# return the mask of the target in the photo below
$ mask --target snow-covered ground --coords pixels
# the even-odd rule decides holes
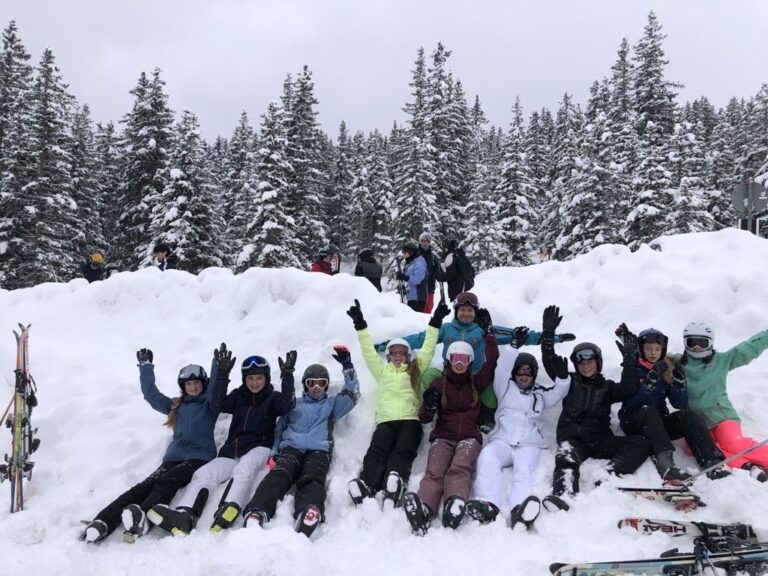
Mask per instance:
[[[405,308],[393,293],[380,294],[364,280],[344,274],[332,277],[293,270],[252,270],[237,276],[223,269],[207,269],[197,277],[182,272],[148,269],[89,285],[83,280],[0,293],[0,359],[3,406],[12,393],[15,346],[11,331],[18,321],[33,323],[30,341],[31,370],[40,388],[34,418],[41,439],[33,481],[26,486],[26,511],[8,514],[9,484],[0,485],[0,568],[2,575],[185,575],[450,574],[516,575],[546,574],[549,562],[651,557],[670,547],[690,545],[661,534],[649,538],[616,530],[616,522],[625,515],[680,518],[671,507],[619,494],[607,484],[592,488],[604,462],[591,460],[583,465],[582,491],[572,512],[540,515],[535,532],[511,532],[502,521],[484,527],[466,521],[456,532],[435,524],[425,539],[413,536],[401,510],[381,512],[372,501],[355,510],[346,493],[346,482],[356,475],[373,429],[375,385],[365,368],[346,308],[358,297],[376,341],[424,329],[428,317]],[[338,387],[342,373],[331,357],[333,343],[347,343],[351,348],[361,381],[362,401],[336,428],[336,447],[330,478],[326,522],[309,541],[292,530],[290,495],[265,530],[233,529],[215,536],[206,530],[219,495],[214,494],[197,531],[185,539],[173,539],[157,530],[133,545],[123,544],[120,529],[99,546],[77,542],[81,522],[158,466],[170,436],[160,416],[140,396],[135,350],[153,348],[159,388],[169,395],[177,394],[176,373],[186,363],[210,364],[211,351],[224,340],[240,360],[251,353],[265,355],[273,364],[290,349],[298,349],[298,375],[309,363],[326,363]],[[635,332],[652,325],[670,335],[670,351],[682,351],[681,328],[692,319],[710,322],[716,329],[716,349],[726,349],[768,326],[768,242],[737,230],[660,238],[661,253],[645,246],[633,254],[623,246],[603,246],[571,262],[549,262],[531,267],[495,269],[479,275],[475,291],[498,325],[540,327],[544,306],[557,303],[565,317],[560,328],[602,346],[606,376],[619,376],[619,354],[613,342],[613,329],[624,320]],[[708,505],[688,515],[687,519],[752,523],[763,540],[768,540],[768,488],[739,471],[718,483],[702,479],[695,485]],[[729,377],[730,395],[743,418],[744,430],[760,440],[768,434],[768,358],[767,354]],[[542,497],[550,491],[556,411],[550,414],[550,446],[537,473],[535,492]],[[635,475],[616,481],[622,485],[659,486],[657,472],[648,461]],[[415,464],[409,487],[416,489],[426,463],[426,442]],[[219,418],[217,439],[225,437],[228,417]],[[506,380],[510,364],[502,360],[497,376]],[[678,462],[693,467],[692,458],[677,450]],[[2,429],[0,449],[10,444],[10,432]],[[571,345],[558,345],[560,354],[570,353]]]

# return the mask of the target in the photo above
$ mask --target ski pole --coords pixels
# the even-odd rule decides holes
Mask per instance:
[[[768,439],[766,439],[749,447],[748,448],[730,456],[721,461],[698,472],[682,482],[683,486],[689,487],[695,479],[732,461],[753,451],[762,446],[768,444]]]

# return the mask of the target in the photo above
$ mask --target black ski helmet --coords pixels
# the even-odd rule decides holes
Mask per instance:
[[[246,376],[263,374],[266,378],[266,384],[271,383],[271,369],[269,363],[266,358],[257,355],[253,355],[246,358],[241,364],[242,382],[244,386],[246,377]]]
[[[412,241],[406,241],[402,246],[401,250],[410,252],[412,256],[419,255],[419,249],[416,243]]]
[[[513,366],[512,373],[513,380],[518,370],[522,366],[529,366],[532,371],[532,383],[535,383],[538,372],[538,363],[535,357],[531,353],[522,352],[517,357]]]
[[[667,354],[668,337],[660,331],[653,328],[649,328],[640,332],[638,336],[638,342],[639,352],[642,358],[646,360],[643,349],[644,344],[649,343],[655,343],[660,344],[662,348],[661,353],[661,359],[665,358]]]
[[[185,366],[180,370],[177,379],[177,383],[183,395],[185,392],[185,383],[194,380],[201,380],[203,387],[203,393],[206,389],[208,384],[208,376],[204,368],[198,365],[191,364]]]
[[[597,371],[602,372],[602,356],[601,349],[596,344],[589,342],[582,342],[575,346],[570,356],[571,361],[578,372],[578,364],[580,360],[595,358],[597,363]]]
[[[328,370],[321,364],[312,364],[306,368],[302,376],[302,385],[305,392],[309,391],[306,382],[309,379],[326,379],[326,390],[327,390],[330,379]]]

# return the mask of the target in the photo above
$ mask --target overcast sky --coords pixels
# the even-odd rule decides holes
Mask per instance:
[[[52,48],[65,81],[81,103],[89,104],[94,120],[118,120],[132,107],[131,91],[140,73],[160,66],[173,110],[188,108],[197,114],[205,137],[230,136],[244,108],[256,127],[269,100],[280,98],[284,78],[307,64],[313,72],[321,125],[334,138],[343,119],[351,130],[389,130],[394,120],[403,120],[402,105],[409,97],[411,70],[419,45],[430,54],[439,40],[452,52],[448,67],[462,80],[470,103],[477,93],[491,123],[507,127],[515,96],[520,95],[526,114],[545,105],[554,110],[564,91],[572,93],[578,102],[585,102],[591,82],[608,74],[623,36],[633,45],[641,37],[649,9],[655,10],[667,36],[668,79],[684,84],[681,101],[706,96],[717,106],[723,106],[731,96],[750,98],[768,78],[768,1],[758,0],[580,0],[473,0],[354,0],[333,2],[320,0],[1,0],[0,25],[3,29],[14,18],[22,40],[36,63],[45,46]]]

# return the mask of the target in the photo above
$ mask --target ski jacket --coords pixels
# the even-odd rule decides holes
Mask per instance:
[[[321,257],[312,263],[310,270],[312,272],[319,272],[324,273],[329,275],[333,275],[332,267],[330,262],[326,261]]]
[[[429,387],[440,391],[442,400],[437,409],[437,421],[429,439],[431,442],[438,438],[458,442],[465,439],[473,438],[482,444],[482,436],[478,427],[481,402],[479,397],[483,390],[493,382],[496,367],[499,355],[499,349],[492,335],[486,336],[487,357],[482,369],[477,375],[472,376],[469,370],[463,374],[456,374],[449,366],[440,377],[433,380]],[[427,410],[422,403],[419,413],[419,418],[422,423],[430,423],[433,419],[436,412]]]
[[[384,422],[404,420],[418,420],[418,410],[421,403],[421,394],[416,392],[411,384],[411,378],[407,371],[406,363],[397,368],[391,363],[382,361],[374,347],[369,331],[365,329],[356,332],[367,367],[377,384],[378,388],[378,394],[375,420],[377,425]],[[423,372],[429,365],[434,354],[439,329],[430,326],[427,330],[424,344],[418,354],[417,358],[419,369]]]
[[[89,283],[97,281],[101,281],[110,277],[111,273],[111,269],[103,266],[99,266],[95,268],[91,266],[90,262],[85,262],[80,269],[83,276]]]
[[[292,373],[281,373],[281,392],[275,390],[269,381],[262,390],[255,394],[249,391],[245,384],[228,394],[222,403],[221,412],[233,415],[226,441],[219,451],[219,457],[240,458],[252,449],[259,446],[273,448],[277,418],[287,413],[295,404],[294,377]]]
[[[421,301],[426,302],[427,298],[427,266],[426,262],[422,256],[418,255],[406,261],[403,271],[408,277],[407,284],[407,301]]]
[[[546,443],[540,427],[541,418],[544,411],[560,402],[569,391],[570,379],[555,378],[554,386],[546,387],[535,383],[527,389],[522,389],[506,374],[495,379],[493,388],[498,401],[494,419],[494,427],[489,436],[489,440],[500,440],[512,446],[530,446],[546,448]],[[520,351],[512,347],[512,360],[513,366]]]
[[[748,364],[762,354],[768,347],[768,331],[762,331],[743,342],[724,352],[714,352],[710,357],[702,359],[694,358],[687,355],[674,355],[675,360],[680,359],[685,366],[687,380],[689,408],[696,411],[703,417],[709,429],[726,420],[740,421],[738,414],[728,398],[726,380],[729,371]]]
[[[446,282],[448,286],[448,299],[452,301],[461,293],[470,290],[474,285],[474,278],[468,279],[464,269],[471,266],[466,256],[461,248],[458,248],[446,254],[436,277],[438,281]]]
[[[372,283],[380,293],[382,290],[381,282],[382,274],[382,267],[372,255],[369,256],[361,254],[356,266],[354,273],[355,276],[364,277]]]
[[[443,344],[442,354],[443,360],[447,360],[447,350],[451,343],[458,341],[468,342],[473,348],[474,356],[471,371],[475,375],[481,370],[486,358],[483,330],[474,322],[466,323],[455,318],[450,322],[444,322],[439,330],[437,342]],[[421,332],[403,337],[413,349],[420,349],[424,344],[426,332]],[[500,345],[510,344],[512,337],[511,333],[513,329],[494,325],[494,327],[511,334],[494,334],[496,342]],[[541,332],[529,330],[526,345],[539,345],[541,337]]]
[[[639,386],[635,361],[625,361],[620,382],[618,383],[606,379],[599,373],[588,380],[576,372],[570,374],[570,386],[562,404],[562,411],[557,424],[557,443],[568,440],[580,440],[588,444],[596,442],[607,437],[613,436],[610,426],[611,404],[625,400],[636,394]]]
[[[419,252],[424,259],[427,266],[427,294],[434,294],[437,280],[436,274],[439,274],[440,268],[440,261],[436,254],[433,251],[431,245],[429,248],[425,249],[419,245]]]
[[[628,418],[638,409],[644,406],[654,406],[663,417],[669,414],[666,400],[669,399],[673,408],[684,409],[688,407],[688,396],[687,387],[672,384],[665,379],[665,374],[669,372],[667,363],[665,359],[658,361],[655,365],[647,362],[641,358],[637,359],[638,390],[636,394],[624,401],[618,415],[622,429]],[[656,375],[655,381],[647,376],[653,371]]]
[[[297,400],[295,406],[284,416],[279,419],[275,436],[276,440],[273,450],[274,454],[287,447],[291,447],[302,452],[313,451],[331,452],[333,448],[333,433],[335,421],[349,413],[355,406],[359,397],[359,385],[354,368],[351,367],[343,371],[345,383],[341,391],[337,394],[316,399],[306,392]]]
[[[197,396],[182,395],[182,403],[176,410],[176,423],[174,427],[172,440],[163,457],[163,462],[190,460],[194,459],[208,461],[216,457],[216,447],[214,439],[214,427],[220,411],[219,407],[223,396],[226,392],[226,382],[217,383],[216,372],[212,366],[210,381],[205,391]],[[169,414],[173,400],[159,391],[155,383],[154,364],[143,364],[139,366],[141,390],[144,398],[152,408],[164,414]]]
[[[178,265],[179,259],[175,254],[172,253],[167,256],[163,262],[158,262],[157,267],[162,271],[169,269],[176,269]]]

